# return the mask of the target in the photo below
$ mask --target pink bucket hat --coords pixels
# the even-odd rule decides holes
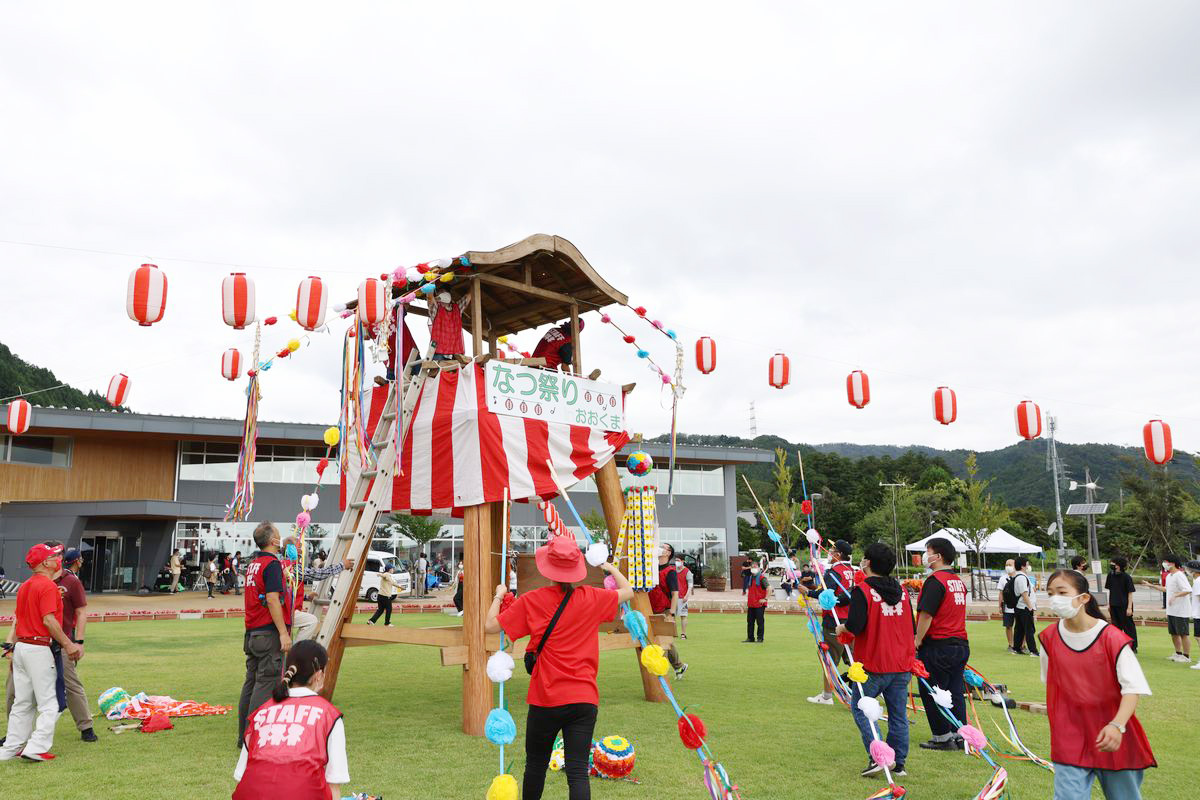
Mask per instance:
[[[535,551],[535,561],[539,572],[550,581],[573,583],[584,579],[587,570],[581,550],[572,536],[552,536],[549,542]]]

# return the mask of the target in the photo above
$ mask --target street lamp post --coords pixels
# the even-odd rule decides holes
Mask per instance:
[[[898,523],[896,505],[896,488],[906,488],[907,483],[886,483],[880,482],[879,487],[890,487],[892,490],[892,502],[894,535],[894,552],[899,553]]]
[[[816,501],[823,498],[823,493],[814,493],[810,495],[810,499],[812,510],[812,528],[817,529],[816,516]]]

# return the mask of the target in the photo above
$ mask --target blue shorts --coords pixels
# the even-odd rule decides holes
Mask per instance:
[[[1105,800],[1141,800],[1140,788],[1143,778],[1144,770],[1118,770],[1090,769],[1054,762],[1054,789],[1053,800],[1092,800],[1092,784],[1099,779]]]

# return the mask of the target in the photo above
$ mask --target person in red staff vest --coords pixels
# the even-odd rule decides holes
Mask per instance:
[[[526,592],[500,610],[509,588],[504,584],[497,586],[493,602],[488,611],[484,629],[490,633],[505,632],[512,641],[529,636],[524,662],[531,675],[527,697],[526,758],[521,797],[525,800],[540,800],[554,742],[561,730],[564,742],[566,772],[570,800],[589,800],[589,759],[599,700],[596,678],[599,664],[598,626],[615,618],[619,605],[633,599],[634,593],[629,582],[611,562],[600,567],[616,580],[617,590],[574,585],[585,578],[587,569],[580,549],[573,536],[554,536],[534,553],[538,571],[555,585]]]
[[[758,564],[752,564],[751,569],[751,579],[747,595],[747,636],[744,643],[762,643],[764,639],[765,615],[768,599],[769,582]],[[755,627],[757,627],[757,639],[755,639]]]
[[[340,800],[340,786],[349,782],[345,732],[341,711],[318,695],[324,685],[328,656],[324,647],[315,641],[306,640],[297,643],[289,652],[285,671],[274,687],[269,700],[256,710],[249,720],[234,777],[238,784],[232,796],[236,800],[282,797],[288,800]]]
[[[845,622],[849,614],[850,591],[862,578],[862,572],[854,568],[851,562],[852,546],[845,539],[838,539],[831,550],[830,555],[831,565],[824,571],[824,588],[809,590],[808,595],[817,599],[825,588],[835,593],[837,601],[833,611],[823,611],[822,618],[823,639],[834,664],[841,662],[850,665],[844,646],[837,636],[836,627]],[[832,687],[823,669],[823,690],[820,694],[806,698],[808,702],[833,706]]]
[[[905,763],[909,747],[909,727],[906,710],[912,663],[915,657],[913,620],[909,598],[898,581],[891,577],[896,564],[896,555],[885,543],[877,542],[867,547],[860,565],[866,580],[852,588],[848,619],[836,629],[839,634],[846,632],[854,635],[854,655],[868,673],[868,680],[860,686],[861,694],[856,697],[883,697],[887,712],[887,743],[895,753],[894,764],[880,765],[870,759],[861,774],[865,777],[881,772],[884,766],[888,766],[893,776],[905,776]],[[873,738],[870,722],[856,703],[851,703],[851,710],[867,752]]]
[[[674,546],[663,541],[659,546],[659,580],[655,587],[647,594],[653,614],[661,614],[666,621],[674,623],[678,618],[677,613],[681,598],[681,586],[674,562]],[[676,647],[673,642],[664,651],[677,680],[682,678],[689,668],[688,664],[681,661]]]
[[[564,365],[569,369],[573,362],[574,348],[574,343],[572,339],[571,324],[567,321],[547,331],[536,346],[532,354],[533,358],[542,358],[546,359],[545,368],[550,369],[558,369]],[[584,320],[580,319],[578,328],[581,332],[584,328]]]
[[[1111,800],[1140,800],[1144,769],[1157,766],[1144,730],[1134,715],[1140,696],[1152,694],[1127,635],[1105,621],[1084,575],[1068,569],[1052,573],[1046,585],[1052,611],[1061,620],[1038,634],[1041,642],[1041,676],[1046,685],[1055,800],[1090,800],[1092,784],[1098,779],[1105,797]]]
[[[290,627],[292,623],[292,608],[290,595],[286,590],[282,566],[278,556],[281,540],[278,530],[270,522],[262,522],[256,528],[252,536],[260,551],[253,556],[246,569],[244,601],[245,616],[244,653],[246,657],[246,673],[239,702],[239,746],[243,739],[249,713],[264,703],[276,684],[283,669],[283,656],[291,647]]]
[[[441,289],[435,296],[434,301],[429,303],[429,324],[431,341],[434,345],[434,360],[448,360],[464,353],[462,312],[470,304],[470,294],[464,294],[457,302],[453,301],[449,292]]]
[[[964,672],[970,653],[966,628],[967,590],[965,584],[953,567],[956,550],[950,539],[939,537],[928,540],[923,562],[932,572],[924,581],[918,600],[918,617],[915,639],[917,658],[922,661],[929,674],[928,684],[951,692],[953,716],[960,721],[966,721]],[[963,750],[963,740],[948,720],[941,714],[928,689],[922,684],[920,691],[932,736],[930,741],[921,743],[920,748],[936,750]]]
[[[12,681],[14,689],[14,699],[4,743],[0,750],[0,761],[21,757],[28,761],[43,762],[56,758],[51,751],[56,721],[65,705],[65,697],[60,696],[59,677],[62,654],[75,661],[82,657],[82,648],[68,637],[63,628],[63,606],[60,591],[54,580],[62,570],[62,546],[42,543],[29,548],[25,561],[34,574],[22,583],[17,593],[14,625],[8,638],[12,646]]]

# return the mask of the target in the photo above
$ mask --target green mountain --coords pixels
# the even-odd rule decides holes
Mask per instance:
[[[51,371],[28,363],[16,355],[4,344],[0,343],[0,397],[10,397],[39,391],[28,399],[35,405],[50,406],[63,406],[73,408],[111,410],[103,395],[93,391],[85,393],[68,386],[60,386],[60,382]]]

